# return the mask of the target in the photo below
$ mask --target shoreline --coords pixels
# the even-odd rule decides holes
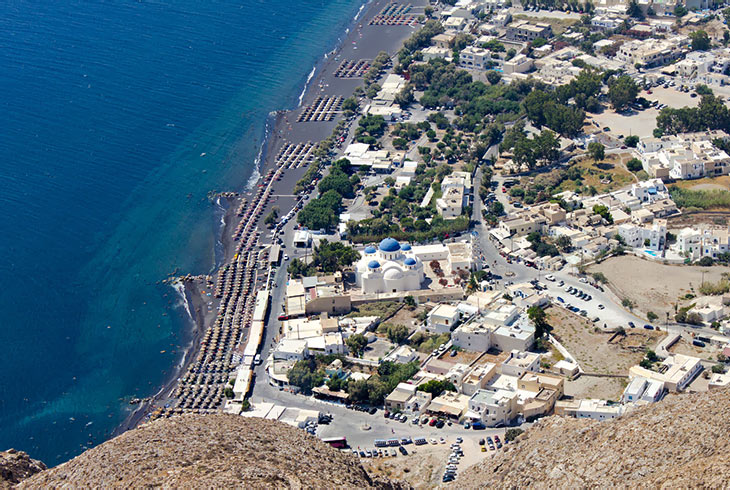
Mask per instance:
[[[357,43],[369,37],[376,49],[363,59],[373,59],[378,52],[384,50],[393,55],[413,32],[414,28],[370,26],[368,21],[380,12],[388,0],[368,0],[360,8],[338,38],[334,47],[320,56],[305,79],[295,107],[272,111],[265,121],[265,134],[252,170],[241,191],[217,193],[216,198],[227,200],[218,233],[214,246],[223,248],[219,258],[214,249],[214,273],[219,273],[227,267],[241,251],[241,246],[245,237],[234,238],[235,231],[248,216],[241,217],[242,203],[248,201],[249,207],[257,204],[256,191],[266,184],[277,168],[276,155],[284,143],[318,142],[329,136],[340,118],[328,122],[296,123],[296,113],[302,110],[318,95],[341,95],[348,98],[363,82],[361,78],[348,79],[335,77],[334,72],[347,54],[356,55]],[[143,423],[155,412],[161,409],[180,385],[180,381],[201,352],[203,338],[218,316],[218,306],[222,311],[224,301],[213,297],[213,309],[206,313],[207,303],[199,291],[199,282],[187,275],[182,281],[184,296],[190,306],[189,330],[190,340],[179,363],[157,393],[146,399],[126,417],[123,423],[113,432],[114,436]],[[247,221],[254,226],[250,233],[257,246],[268,238],[269,230],[258,220],[277,205],[283,214],[294,206],[296,199],[291,194],[295,184],[306,170],[305,165],[299,168],[282,169],[280,178],[271,183],[272,191],[257,215]],[[232,351],[240,350],[248,332],[247,325]],[[261,277],[256,276],[253,291],[261,287]],[[362,33],[366,28],[370,28],[370,32]]]

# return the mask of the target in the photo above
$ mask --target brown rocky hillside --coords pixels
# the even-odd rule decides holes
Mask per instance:
[[[507,446],[508,450],[483,463],[468,470],[459,478],[459,486],[466,488],[604,488],[619,487],[686,488],[690,487],[727,488],[730,481],[730,390],[719,390],[708,393],[668,396],[661,402],[633,412],[619,419],[600,422],[582,419],[549,418],[542,420]]]
[[[278,422],[222,414],[218,415],[186,415],[156,421],[130,431],[85,452],[67,463],[40,473],[23,482],[20,486],[31,488],[137,488],[143,487],[193,488],[389,488],[394,486],[391,482],[383,480],[374,481],[352,455],[341,453],[302,431]]]
[[[0,453],[0,489],[4,489],[9,488],[37,473],[46,469],[46,466],[41,462],[30,458],[26,453],[12,449]]]

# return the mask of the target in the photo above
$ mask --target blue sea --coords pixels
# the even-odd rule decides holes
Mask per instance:
[[[174,289],[160,282],[173,273],[209,273],[214,266],[214,248],[220,224],[209,191],[242,190],[251,175],[265,134],[265,121],[270,111],[294,107],[313,65],[332,49],[363,4],[363,0],[6,0],[0,3],[0,325],[0,450],[14,446],[52,467],[105,440],[130,412],[129,398],[154,395],[181,359],[189,338],[189,320]]]

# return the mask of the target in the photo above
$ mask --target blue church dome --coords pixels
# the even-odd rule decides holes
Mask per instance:
[[[376,252],[376,250],[374,246],[367,246],[364,250],[365,253],[367,254],[371,254]]]
[[[376,269],[380,267],[380,265],[378,261],[373,260],[368,263],[368,267],[372,269]]]
[[[402,251],[410,251],[411,249],[411,245],[407,243],[405,243],[401,245],[400,248]]]
[[[397,240],[389,237],[382,240],[379,245],[380,250],[386,252],[395,252],[400,250],[400,245]]]
[[[416,265],[416,260],[410,257],[405,259],[404,264],[407,266],[412,266]]]

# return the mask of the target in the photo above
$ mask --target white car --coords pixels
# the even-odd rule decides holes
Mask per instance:
[[[434,438],[430,438],[429,441],[430,443],[436,445],[434,444],[438,444],[438,441]]]
[[[554,276],[555,275],[548,275],[547,277],[546,275],[546,280],[554,282],[556,280]]]

